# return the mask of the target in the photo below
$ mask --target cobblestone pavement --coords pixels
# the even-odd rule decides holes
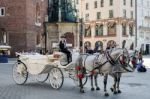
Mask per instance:
[[[139,73],[136,71],[133,73],[131,73],[123,74],[123,77],[121,79],[121,86],[122,93],[117,95],[114,95],[109,89],[112,84],[113,81],[111,77],[108,78],[108,91],[110,95],[109,97],[105,97],[104,95],[103,88],[103,78],[101,77],[100,76],[98,80],[101,90],[99,91],[90,92],[90,83],[88,80],[87,86],[86,84],[85,89],[86,93],[83,94],[79,93],[79,88],[75,86],[75,85],[71,79],[65,78],[65,81],[63,86],[60,90],[56,90],[52,89],[48,83],[48,82],[43,84],[37,83],[36,79],[35,81],[35,76],[30,77],[26,84],[24,85],[16,85],[13,80],[12,77],[12,64],[15,62],[13,61],[8,62],[10,63],[4,64],[0,63],[0,99],[150,99],[150,93],[149,95],[150,85],[150,71],[149,69],[147,73]]]

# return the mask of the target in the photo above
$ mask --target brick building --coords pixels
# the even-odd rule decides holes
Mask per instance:
[[[48,0],[0,0],[0,44],[7,44],[11,46],[12,47],[12,51],[13,53],[17,51],[23,51],[35,50],[37,45],[39,45],[40,44],[44,34],[43,25],[43,23],[47,14]]]

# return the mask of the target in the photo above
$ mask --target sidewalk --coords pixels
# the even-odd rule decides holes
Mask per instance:
[[[150,55],[145,55],[144,57],[143,55],[144,65],[148,68],[150,68]]]
[[[8,61],[8,63],[12,64],[16,62],[17,60],[17,58],[9,58]]]

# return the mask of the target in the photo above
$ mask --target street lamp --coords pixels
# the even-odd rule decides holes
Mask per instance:
[[[137,48],[137,42],[138,44],[137,39],[137,27],[138,29],[137,25],[138,27],[137,22],[137,0],[135,0],[135,45]]]
[[[83,4],[83,0],[81,0],[81,7],[80,12],[81,10],[80,14],[82,15],[78,16],[81,18],[79,19],[80,25],[80,36],[79,34],[80,38],[79,36],[80,40],[79,39],[80,42],[80,47],[82,50],[83,53],[83,45],[84,47],[83,40],[83,28],[84,30],[83,26],[84,22],[83,21],[83,6],[82,8]]]

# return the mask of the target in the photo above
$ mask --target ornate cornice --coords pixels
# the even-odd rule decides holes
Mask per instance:
[[[135,20],[133,19],[129,19],[121,17],[116,18],[104,19],[95,20],[89,21],[84,22],[85,25],[89,25],[90,23],[91,26],[95,26],[97,24],[101,24],[99,25],[103,24],[101,25],[107,25],[111,23],[113,23],[114,25],[114,23],[118,25],[121,24],[125,24],[130,25],[131,24],[135,25]]]

